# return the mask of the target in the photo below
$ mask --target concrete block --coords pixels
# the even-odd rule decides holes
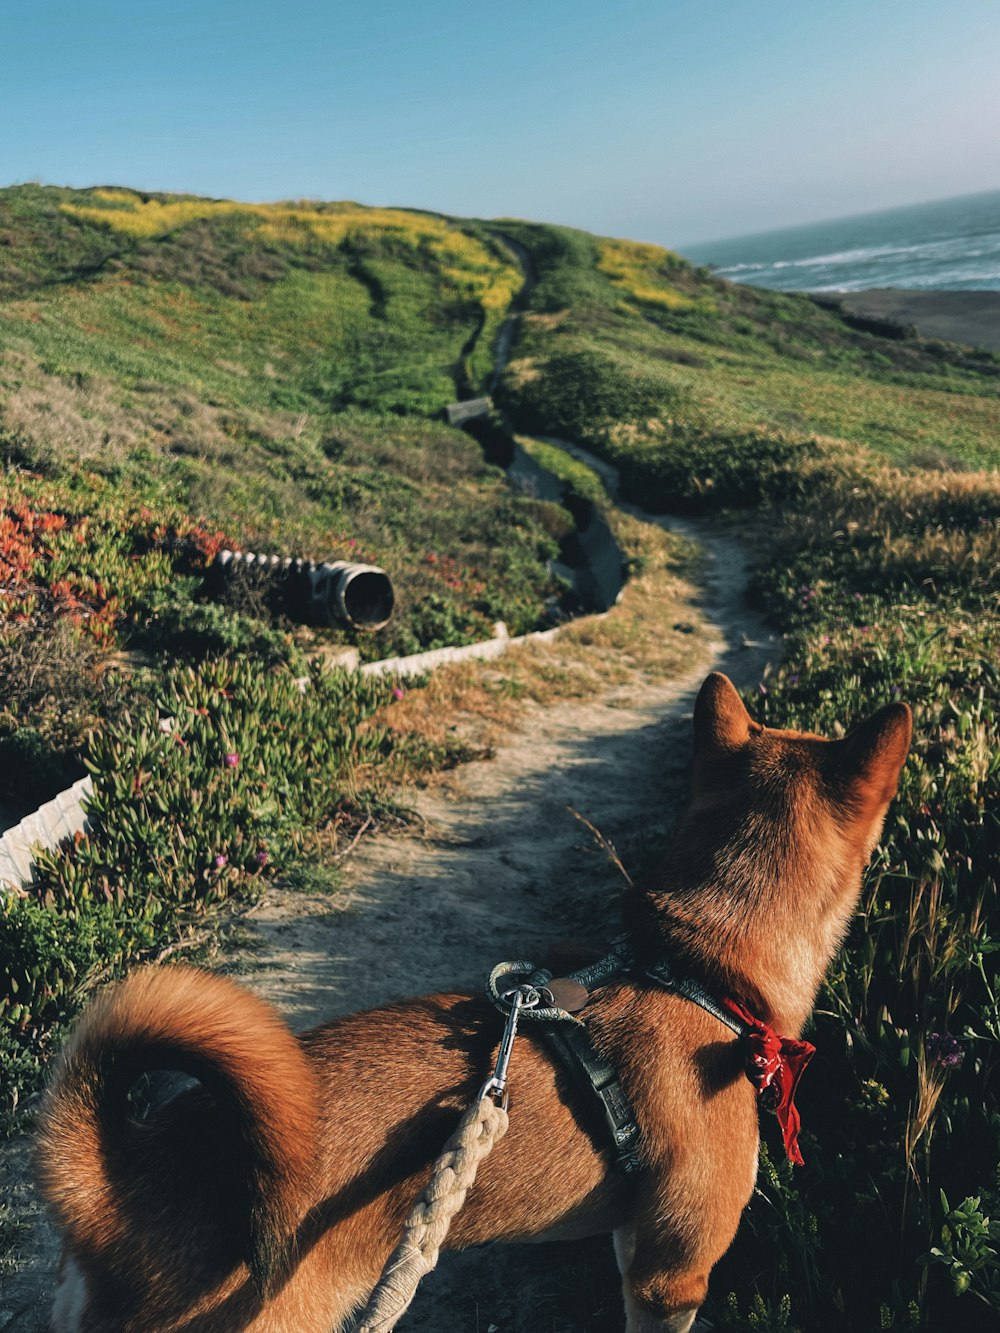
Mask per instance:
[[[450,404],[445,409],[448,423],[452,425],[458,425],[466,421],[489,416],[492,409],[492,401],[488,396],[475,399],[467,400]]]
[[[29,846],[24,840],[20,833],[20,825],[18,828],[9,832],[3,840],[3,850],[16,869],[19,884],[24,885],[31,883],[33,876],[33,862]]]

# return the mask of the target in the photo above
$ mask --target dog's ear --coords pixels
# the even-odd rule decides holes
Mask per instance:
[[[881,709],[842,740],[834,743],[836,784],[847,799],[847,808],[852,812],[864,859],[871,855],[878,841],[889,804],[896,793],[901,770],[909,750],[912,733],[911,710],[904,704],[892,704]]]
[[[837,764],[841,774],[862,791],[870,801],[886,805],[896,794],[900,773],[909,751],[912,735],[912,715],[907,704],[898,703],[885,706],[838,743]]]
[[[753,722],[732,682],[723,673],[713,672],[706,678],[698,694],[694,710],[694,749],[696,761],[713,753],[733,751],[745,743],[754,729],[760,729]]]

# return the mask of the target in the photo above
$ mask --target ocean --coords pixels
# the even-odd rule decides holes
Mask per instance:
[[[682,252],[697,263],[713,266],[720,274],[733,280],[772,289],[845,292],[884,287],[953,291],[1000,290],[1000,190],[769,232],[735,239],[684,247]]]

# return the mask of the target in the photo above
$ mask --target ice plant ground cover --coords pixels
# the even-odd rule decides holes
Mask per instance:
[[[521,430],[578,439],[619,467],[626,494],[643,504],[727,516],[757,560],[754,595],[788,637],[786,659],[749,702],[761,719],[832,733],[879,702],[902,696],[915,707],[916,747],[853,929],[820,997],[811,1035],[820,1051],[801,1090],[806,1166],[795,1173],[765,1154],[758,1193],[735,1247],[713,1279],[711,1318],[721,1330],[991,1329],[1000,1306],[998,1145],[1000,682],[1000,461],[1000,362],[986,353],[860,328],[800,296],[733,287],[665,250],[524,222],[473,223],[351,205],[250,206],[161,195],[20,187],[0,194],[0,451],[7,467],[0,538],[6,676],[0,739],[43,784],[86,762],[97,784],[92,836],[43,859],[29,896],[8,900],[0,917],[0,1050],[7,1093],[30,1089],[60,1029],[92,982],[144,957],[294,861],[308,826],[365,799],[371,780],[406,750],[391,728],[396,689],[317,672],[306,696],[297,683],[305,648],[254,594],[223,608],[200,596],[201,569],[217,533],[251,549],[326,553],[338,543],[399,573],[403,613],[371,655],[469,639],[500,617],[516,631],[542,623],[556,593],[546,563],[575,524],[568,509],[511,493],[471,440],[431,419],[449,398],[488,382],[491,337],[518,282],[505,237],[528,249],[536,279],[498,396]],[[563,478],[571,511],[604,501],[591,476],[538,442],[533,455]],[[456,751],[427,747],[423,762],[455,762]],[[316,747],[319,787],[303,755]]]
[[[32,891],[0,901],[0,1060],[7,1094],[32,1085],[50,1034],[77,1006],[81,987],[92,973],[114,973],[174,939],[179,931],[230,898],[251,895],[257,878],[292,866],[305,833],[350,798],[358,799],[369,773],[385,756],[386,732],[369,720],[391,697],[392,683],[347,672],[315,669],[304,679],[284,665],[264,672],[249,657],[170,670],[151,698],[138,699],[89,737],[83,758],[95,784],[89,811],[90,832],[54,851],[40,853]]]

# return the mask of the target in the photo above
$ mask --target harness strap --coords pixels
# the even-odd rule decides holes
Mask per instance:
[[[545,1041],[569,1070],[580,1087],[596,1101],[610,1132],[615,1164],[627,1175],[641,1170],[639,1125],[622,1088],[615,1067],[597,1051],[584,1024],[571,1013],[554,1003],[545,1004],[543,1000],[554,998],[547,988],[553,973],[526,962],[499,963],[492,971],[487,983],[487,995],[497,1008],[506,1013],[511,1005],[509,997],[515,979],[529,974],[528,985],[536,991],[536,998],[519,1009],[520,1019],[540,1022]],[[575,983],[588,993],[623,973],[629,949],[624,941],[616,940],[610,952],[597,962],[570,974],[564,979]]]
[[[582,1089],[596,1098],[610,1132],[616,1165],[627,1175],[635,1174],[643,1168],[640,1153],[641,1133],[632,1108],[621,1087],[616,1070],[597,1050],[583,1024],[546,1024],[544,1035],[546,1041],[569,1069]]]
[[[737,1037],[745,1038],[749,1031],[749,1024],[743,1021],[720,1003],[698,982],[693,977],[683,976],[679,977],[675,974],[668,961],[664,959],[654,964],[647,969],[646,975],[662,987],[676,993],[698,1005],[728,1027]]]

